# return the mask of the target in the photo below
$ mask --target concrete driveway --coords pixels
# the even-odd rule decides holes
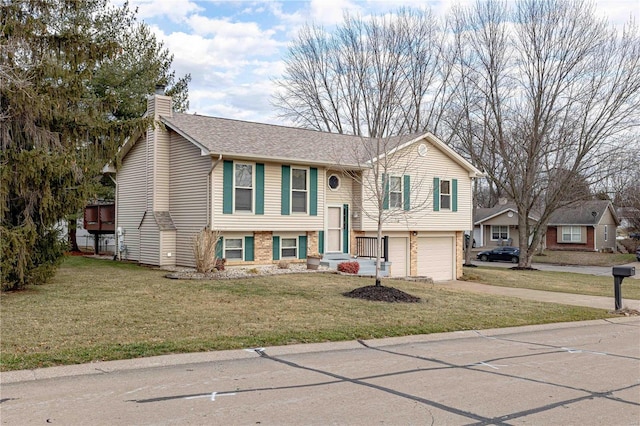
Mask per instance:
[[[553,424],[596,425],[637,425],[640,421],[640,317],[480,331],[469,331],[358,342],[327,343],[158,357],[0,374],[2,389],[0,410],[3,425],[51,424],[140,425],[259,424],[264,425],[391,424],[478,425]]]

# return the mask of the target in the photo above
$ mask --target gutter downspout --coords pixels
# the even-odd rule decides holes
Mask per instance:
[[[213,210],[211,205],[212,201],[212,193],[211,195],[212,187],[212,174],[217,165],[221,162],[224,157],[220,153],[218,159],[213,161],[213,163],[208,173],[207,186],[207,225],[208,229],[212,230],[212,215]],[[209,156],[213,157],[213,153]]]

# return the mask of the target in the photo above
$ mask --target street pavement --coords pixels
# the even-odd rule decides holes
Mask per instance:
[[[445,425],[550,425],[640,425],[640,317],[618,317],[614,319],[489,330],[479,330],[364,341],[312,344],[167,356],[26,371],[2,373],[0,415],[4,425],[58,424],[63,425],[247,425],[321,425],[422,424]]]
[[[591,275],[613,277],[612,272],[612,267],[590,266],[564,265],[560,265],[540,263],[533,263],[531,266],[536,269],[544,271],[549,271],[566,272]],[[486,266],[495,267],[510,268],[514,266],[514,263],[504,262],[484,262],[477,260],[472,260],[471,263],[480,266]],[[621,266],[628,266],[635,267],[636,275],[628,278],[633,279],[640,279],[640,262],[632,262],[625,265],[618,265]]]
[[[213,424],[316,425],[424,424],[443,425],[551,425],[640,425],[640,317],[632,316],[593,321],[458,332],[363,341],[310,344],[175,355],[0,373],[0,418],[3,425],[57,424],[62,425],[208,425]],[[555,303],[613,309],[613,297],[588,296],[501,287],[460,281],[435,284],[461,291],[480,292]],[[640,301],[623,299],[623,306],[640,310]]]

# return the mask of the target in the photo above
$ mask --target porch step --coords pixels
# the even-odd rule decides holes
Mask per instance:
[[[353,258],[346,254],[337,253],[335,254],[325,254],[319,264],[330,269],[337,270],[337,265],[344,262],[357,261],[360,265],[358,276],[375,276],[375,259],[365,258]],[[391,262],[382,262],[380,274],[382,276],[388,276]]]

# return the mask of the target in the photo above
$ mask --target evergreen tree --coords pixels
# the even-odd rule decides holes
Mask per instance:
[[[189,75],[176,80],[170,69],[172,56],[127,6],[111,7],[106,0],[0,0],[0,209],[1,277],[3,290],[16,289],[26,285],[44,283],[53,274],[65,247],[55,227],[60,220],[79,211],[95,191],[102,167],[115,156],[118,148],[128,136],[145,129],[150,122],[143,116],[146,96],[152,93],[156,84],[166,85],[179,102],[177,109],[185,110]]]

